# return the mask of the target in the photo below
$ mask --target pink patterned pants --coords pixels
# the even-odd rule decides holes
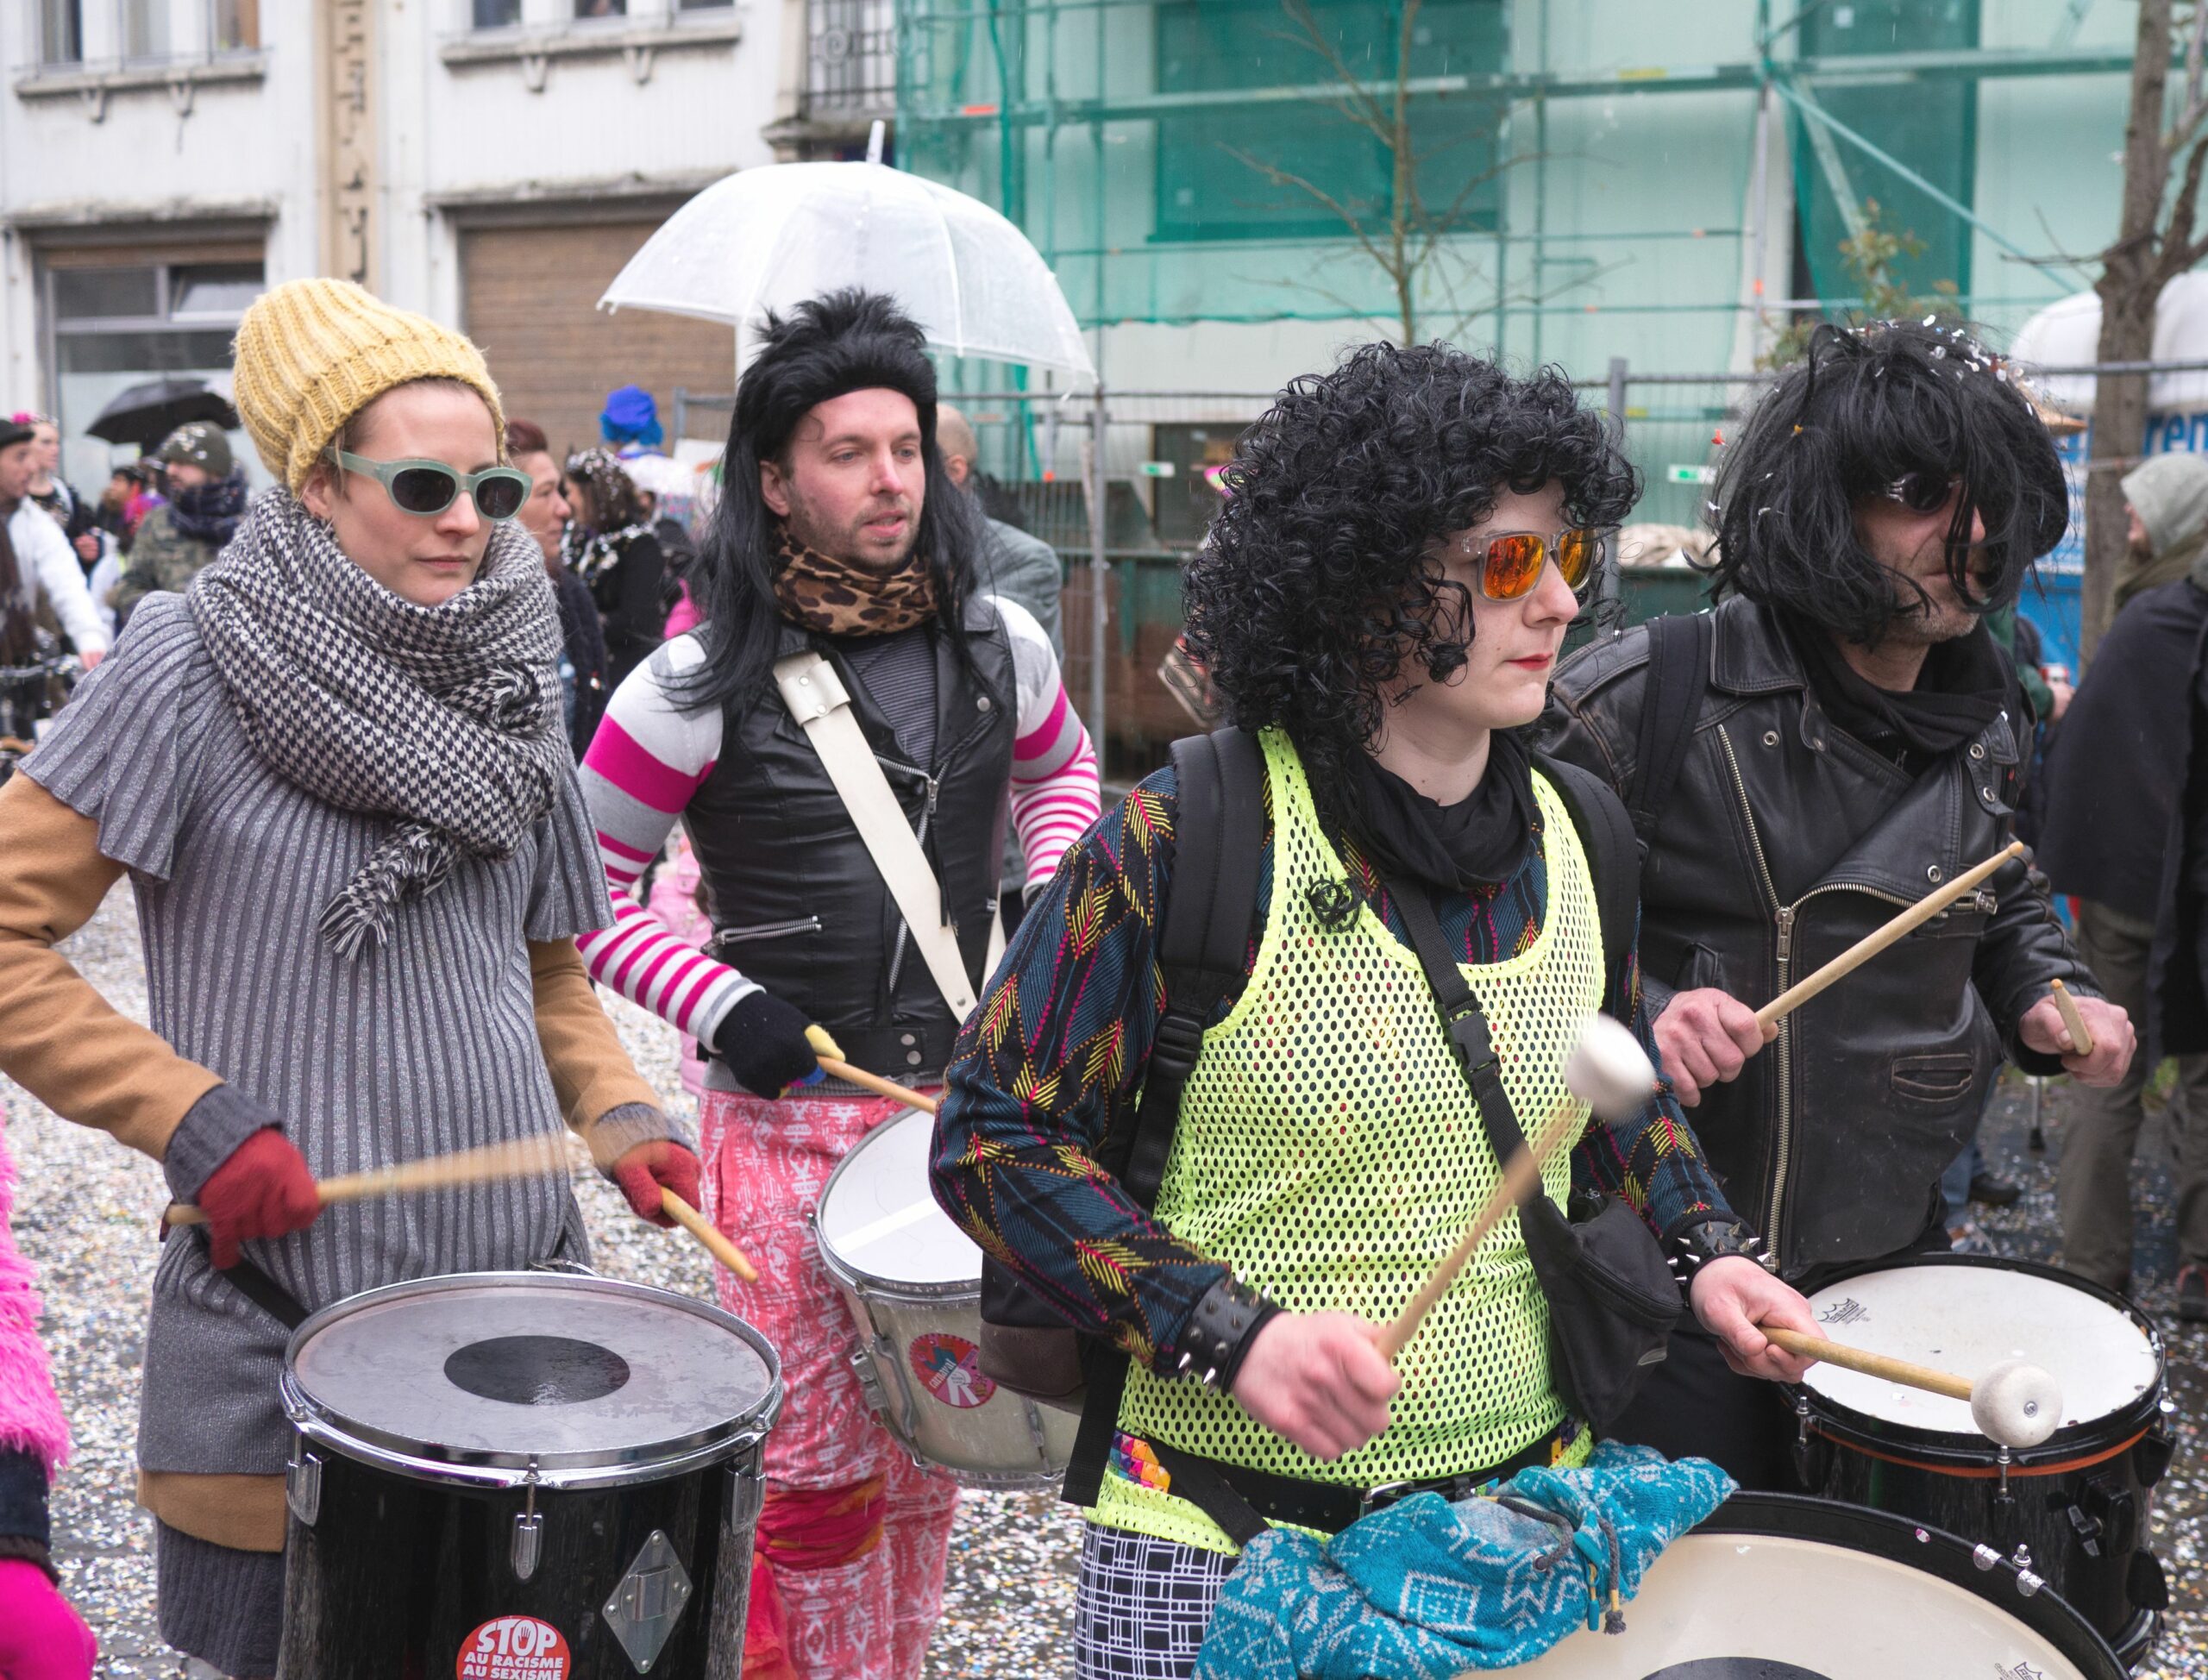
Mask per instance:
[[[900,1445],[873,1420],[848,1359],[858,1333],[813,1244],[807,1224],[828,1177],[850,1146],[902,1109],[889,1099],[798,1096],[774,1101],[709,1089],[700,1098],[699,1125],[707,1215],[751,1257],[761,1276],[753,1285],[717,1271],[721,1305],[767,1335],[781,1360],[785,1406],[763,1448],[769,1501],[762,1545],[785,1616],[787,1658],[801,1680],[918,1680],[928,1638],[940,1615],[948,1543],[957,1486],[950,1477],[916,1468]],[[840,1520],[832,1543],[807,1545],[788,1513],[824,1508],[821,1495],[859,1489],[878,1476],[883,1484],[856,1542]]]

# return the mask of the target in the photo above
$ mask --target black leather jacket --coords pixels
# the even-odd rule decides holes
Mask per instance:
[[[909,1080],[938,1074],[945,1067],[958,1025],[905,929],[900,913],[810,741],[774,693],[725,718],[721,755],[685,811],[715,933],[712,951],[830,1031],[851,1062],[873,1071]],[[861,728],[933,864],[969,974],[979,989],[999,890],[1018,693],[1009,637],[993,608],[978,599],[967,607],[973,673],[963,669],[946,636],[932,633],[938,706],[933,764],[909,764],[894,742],[890,722],[841,655],[835,640],[785,624],[777,657],[816,646],[835,666],[852,699]]]
[[[1659,820],[1645,866],[1640,949],[1647,1010],[1653,1019],[1678,990],[1716,987],[1756,1007],[2010,840],[2026,719],[2015,709],[1914,779],[1829,722],[1775,619],[1738,597],[1716,608],[1710,677],[1679,780]],[[1758,1226],[1790,1278],[1828,1264],[1878,1258],[1908,1248],[1929,1223],[1938,1176],[1970,1136],[2004,1054],[2032,1073],[2059,1072],[2058,1061],[2024,1050],[2015,1036],[2022,1017],[2056,979],[2098,995],[2050,908],[2045,878],[2025,859],[1793,1013],[1736,1081],[1706,1089],[1690,1119],[1736,1210]],[[1636,628],[1580,650],[1559,670],[1544,730],[1547,749],[1605,775],[1629,802],[1647,681],[1647,635]]]

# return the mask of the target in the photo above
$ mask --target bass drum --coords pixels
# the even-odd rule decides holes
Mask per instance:
[[[2090,1625],[2050,1593],[2035,1588],[2013,1565],[1985,1556],[1964,1539],[1877,1512],[1791,1495],[1736,1494],[1699,1527],[1663,1552],[1623,1610],[1626,1630],[1617,1636],[1582,1629],[1515,1673],[1531,1680],[1917,1680],[1917,1677],[1978,1677],[1997,1680],[2125,1680],[2125,1668]]]
[[[932,1119],[915,1111],[877,1126],[847,1153],[825,1185],[813,1220],[819,1251],[848,1307],[858,1338],[850,1358],[873,1412],[919,1463],[950,1471],[966,1486],[1044,1489],[1057,1486],[1070,1457],[1079,1418],[1000,1387],[979,1368],[982,1251],[933,1201],[927,1181]]]
[[[2161,1568],[2147,1545],[2151,1489],[2169,1464],[2174,1445],[2165,1421],[2162,1345],[2156,1329],[2121,1297],[2054,1268],[1995,1257],[1936,1254],[1847,1273],[1810,1298],[1822,1333],[1878,1352],[1973,1376],[2004,1358],[2025,1358],[2054,1376],[2065,1401],[2062,1424],[2047,1442],[2029,1450],[2000,1449],[1975,1428],[1967,1403],[1825,1364],[1813,1366],[1796,1391],[1797,1474],[1808,1492],[1923,1521],[1984,1544],[2035,1573],[2086,1617],[2130,1664],[2144,1658],[2168,1598]]]

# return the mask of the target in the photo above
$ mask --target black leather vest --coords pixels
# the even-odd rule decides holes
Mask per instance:
[[[903,1079],[937,1074],[945,1066],[957,1025],[812,744],[773,693],[724,719],[720,757],[687,807],[686,822],[716,932],[711,950],[830,1031],[855,1064]],[[1010,641],[994,610],[978,599],[967,607],[971,674],[963,668],[947,637],[930,626],[938,701],[933,764],[920,768],[905,760],[885,717],[842,654],[837,639],[784,624],[777,657],[815,648],[833,663],[852,699],[860,726],[933,865],[969,974],[979,989],[1000,874],[1018,697]]]

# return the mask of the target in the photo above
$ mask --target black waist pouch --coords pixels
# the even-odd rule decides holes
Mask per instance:
[[[1087,1391],[1078,1333],[994,1259],[984,1256],[981,1283],[981,1326],[976,1359],[982,1373],[1001,1387],[1033,1401],[1077,1413],[1082,1409]]]
[[[1650,1367],[1665,1358],[1669,1334],[1684,1310],[1681,1297],[1656,1238],[1630,1206],[1609,1196],[1574,1195],[1571,1218],[1544,1194],[1536,1193],[1518,1207],[1521,1226],[1538,1281],[1550,1307],[1552,1375],[1566,1403],[1602,1433],[1623,1414]],[[1465,1070],[1490,1144],[1500,1163],[1527,1145],[1502,1085],[1485,1016],[1452,956],[1427,896],[1414,884],[1389,883]]]

